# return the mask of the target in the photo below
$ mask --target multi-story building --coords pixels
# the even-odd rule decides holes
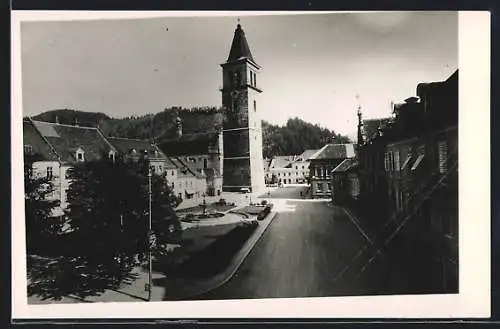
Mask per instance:
[[[54,209],[54,216],[59,216],[63,215],[63,211],[67,206],[66,190],[68,189],[70,182],[67,173],[68,169],[80,162],[98,160],[107,157],[114,159],[117,154],[117,150],[105,137],[97,128],[75,126],[37,121],[27,119],[23,121],[23,137],[25,161],[30,158],[29,169],[32,175],[39,176],[43,175],[52,180],[54,188],[54,192],[46,197],[60,201],[60,205]]]
[[[381,224],[392,218],[394,225],[403,225],[399,234],[399,242],[410,250],[416,250],[412,257],[415,264],[426,264],[425,274],[428,278],[427,283],[436,289],[447,291],[457,291],[458,287],[458,94],[458,70],[445,81],[418,84],[417,89],[417,97],[410,97],[403,103],[394,106],[394,116],[389,125],[379,131],[375,137],[362,142],[359,149],[360,167],[362,187],[361,194],[363,202],[360,206],[365,209],[367,214],[379,214]],[[426,255],[421,262],[417,262],[419,255]]]
[[[331,174],[332,170],[342,163],[346,159],[355,157],[354,144],[327,144],[309,158],[310,165],[309,169],[311,198],[331,198],[332,189]]]
[[[332,202],[339,205],[354,206],[359,196],[360,192],[359,175],[358,177],[357,166],[358,166],[356,158],[347,158],[331,171],[332,183],[332,190],[331,194],[332,198]]]
[[[305,150],[302,154],[298,155],[284,156],[276,156],[266,162],[265,163],[265,179],[267,183],[271,183],[273,176],[278,184],[300,184],[307,183],[309,178],[309,157],[319,150]]]

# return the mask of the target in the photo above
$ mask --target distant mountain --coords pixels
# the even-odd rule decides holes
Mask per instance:
[[[67,124],[78,124],[84,126],[97,126],[108,136],[142,139],[154,139],[158,143],[175,135],[175,119],[178,115],[183,121],[183,133],[187,134],[201,132],[214,131],[223,125],[223,117],[221,109],[213,107],[185,108],[177,107],[170,107],[159,113],[139,116],[132,116],[124,118],[112,118],[103,113],[86,112],[67,109],[48,111],[33,117],[32,119],[49,122],[57,122]],[[271,124],[265,121],[262,122],[263,136],[263,155],[267,158],[277,155],[287,155],[300,154],[307,149],[319,149],[327,143],[346,143],[350,142],[349,138],[336,133],[330,130],[304,121],[298,118],[290,118],[284,126]]]

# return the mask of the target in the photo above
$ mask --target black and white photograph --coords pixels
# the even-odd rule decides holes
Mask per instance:
[[[15,20],[17,32],[14,70],[13,131],[18,130],[12,154],[17,186],[12,203],[21,210],[13,218],[14,253],[13,301],[43,313],[53,307],[90,307],[102,316],[108,307],[146,310],[150,302],[164,302],[169,317],[177,317],[171,307],[181,301],[220,305],[216,314],[236,309],[237,302],[270,301],[281,315],[305,314],[278,304],[299,301],[314,309],[312,301],[322,302],[314,312],[339,312],[343,300],[350,305],[347,315],[378,316],[385,300],[394,318],[435,303],[433,313],[452,317],[452,310],[472,317],[488,312],[489,258],[489,216],[489,209],[482,209],[481,191],[481,176],[465,177],[463,171],[482,172],[481,154],[482,132],[464,147],[466,139],[480,130],[489,109],[482,90],[477,93],[476,109],[462,107],[466,74],[476,66],[463,64],[460,11],[411,11],[405,12],[349,12],[283,13],[233,12],[177,15],[167,12],[133,16],[62,12],[46,17],[33,15]],[[248,309],[228,316],[258,314]],[[121,317],[132,316],[131,311],[122,311]],[[369,301],[378,307],[370,312]]]

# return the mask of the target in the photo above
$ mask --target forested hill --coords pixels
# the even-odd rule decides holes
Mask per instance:
[[[176,107],[170,107],[159,113],[121,118],[112,118],[103,113],[77,111],[68,109],[48,111],[33,117],[36,120],[51,122],[59,122],[65,124],[78,124],[84,126],[98,126],[106,135],[110,136],[143,139],[153,139],[160,144],[162,140],[173,136],[175,129],[175,119],[178,114],[183,122],[183,130],[185,134],[200,132],[213,131],[222,125],[223,117],[220,109],[213,107],[186,108]],[[308,149],[319,149],[327,143],[347,143],[349,139],[325,128],[304,121],[298,118],[288,119],[286,124],[281,126],[262,121],[263,135],[263,156],[269,158],[276,155],[286,155],[299,154]]]
[[[263,129],[263,151],[264,157],[270,157],[274,155],[289,155],[300,154],[307,149],[318,149],[328,143],[349,143],[348,137],[337,134],[333,131],[304,121],[298,118],[290,118],[284,126],[273,125],[263,121],[262,125]]]

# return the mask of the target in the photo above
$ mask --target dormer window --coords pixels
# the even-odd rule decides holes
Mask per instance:
[[[108,159],[109,159],[113,162],[115,162],[115,158],[116,154],[115,153],[112,149],[108,154]]]
[[[24,145],[24,153],[27,154],[31,154],[33,153],[33,149],[31,145]]]
[[[79,148],[78,148],[75,153],[76,153],[76,158],[77,162],[81,162],[85,161],[84,154],[84,153],[83,149]]]

